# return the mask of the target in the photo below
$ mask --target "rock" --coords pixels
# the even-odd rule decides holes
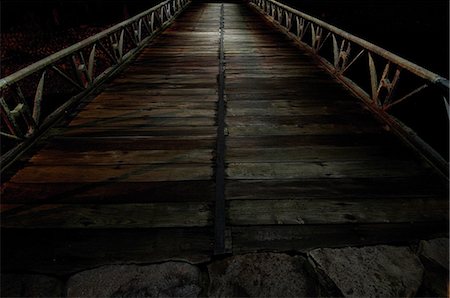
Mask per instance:
[[[311,280],[306,271],[306,259],[302,257],[292,257],[285,254],[267,253],[257,253],[251,254],[234,256],[208,265],[208,270],[210,277],[210,287],[208,293],[210,297],[306,297],[315,295],[315,289]]]
[[[449,238],[438,238],[428,241],[421,241],[419,248],[419,254],[421,258],[424,258],[433,263],[440,266],[448,271],[449,269]]]
[[[161,264],[144,266],[130,265],[116,265],[106,266],[76,274],[69,279],[67,283],[67,296],[70,297],[197,297],[201,291],[201,275],[200,270],[196,267],[187,263],[173,262],[168,262]]]
[[[1,274],[1,297],[61,297],[63,285],[61,281],[55,278],[43,275],[25,274]]]
[[[440,238],[421,242],[420,243],[418,253],[421,260],[425,268],[425,273],[422,286],[419,294],[422,296],[435,297],[446,297],[448,294],[449,266],[448,261],[449,247],[448,238]]]
[[[408,247],[372,246],[373,247],[333,249],[318,249],[314,250],[309,253],[309,260],[319,276],[319,280],[324,280],[331,281],[341,294],[348,297],[410,297],[415,295],[422,282],[423,270],[423,266],[417,256]]]

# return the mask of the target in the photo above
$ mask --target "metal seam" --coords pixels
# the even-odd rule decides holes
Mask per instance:
[[[220,12],[220,22],[219,61],[218,88],[217,119],[217,126],[216,160],[215,179],[215,185],[216,189],[215,198],[215,206],[214,229],[215,234],[214,249],[214,255],[225,254],[225,229],[226,225],[225,220],[225,151],[225,103],[224,99],[225,77],[224,41],[224,5],[222,2]]]

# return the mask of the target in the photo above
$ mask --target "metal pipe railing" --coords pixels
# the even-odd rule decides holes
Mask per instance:
[[[302,47],[315,56],[327,70],[356,95],[364,101],[372,112],[391,128],[407,143],[425,158],[442,173],[448,176],[448,163],[441,155],[401,121],[392,115],[391,111],[393,107],[432,88],[435,94],[439,94],[438,98],[446,118],[444,122],[448,124],[449,108],[448,98],[449,92],[449,80],[443,77],[369,42],[327,23],[274,0],[249,0],[249,3],[267,19]],[[355,65],[358,65],[357,76],[348,72],[355,71]],[[367,76],[361,75],[362,68],[366,70]],[[363,56],[367,59],[367,63],[362,63]],[[403,79],[399,80],[401,73]]]
[[[138,53],[153,37],[166,28],[175,17],[189,4],[191,0],[167,0],[133,17],[30,65],[8,76],[0,79],[0,100],[1,122],[0,133],[2,140],[2,155],[1,160],[2,170],[26,148],[32,140],[58,118],[71,106],[81,98],[90,93],[107,79],[116,73]],[[66,87],[58,86],[59,89],[72,89],[70,98],[59,99],[60,104],[49,103],[47,98],[52,91],[48,82],[54,85],[56,81],[63,81]]]

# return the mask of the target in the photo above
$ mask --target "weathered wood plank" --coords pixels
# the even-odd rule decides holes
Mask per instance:
[[[411,159],[411,155],[407,154],[400,154],[403,153],[395,148],[391,150],[387,148],[379,146],[345,146],[341,147],[331,146],[300,146],[291,148],[266,148],[262,147],[256,148],[230,148],[226,153],[226,160],[231,163],[242,162],[284,162],[307,161],[346,161],[369,160],[382,160],[394,158],[398,160],[407,160]]]
[[[179,102],[156,100],[148,100],[144,102],[134,100],[126,99],[114,100],[114,98],[110,98],[110,100],[98,103],[94,102],[89,104],[88,107],[84,107],[83,109],[96,110],[101,110],[98,112],[103,112],[110,109],[116,110],[119,109],[131,110],[135,109],[142,110],[149,110],[165,108],[186,109],[199,109],[203,110],[206,109],[210,109],[214,110],[216,106],[214,102],[195,101],[183,102]]]
[[[171,126],[167,127],[147,126],[141,127],[143,126],[105,127],[89,126],[91,127],[71,127],[68,129],[61,129],[57,134],[64,137],[108,137],[123,136],[152,137],[152,136],[161,137],[172,137],[195,138],[201,138],[206,139],[210,138],[215,139],[216,135],[216,128],[213,126],[195,126],[177,127]]]
[[[46,183],[50,182],[59,183],[82,182],[86,183],[95,182],[105,182],[112,181],[119,182],[123,181],[130,182],[178,181],[191,180],[207,180],[211,178],[213,172],[211,165],[193,164],[155,164],[133,165],[119,165],[95,166],[90,165],[86,166],[72,166],[68,165],[58,166],[39,166],[27,167],[21,170],[13,177],[13,181],[19,181],[25,183]]]
[[[80,112],[77,116],[79,118],[93,118],[98,119],[114,117],[144,117],[148,116],[157,117],[214,117],[215,113],[214,109],[189,109],[167,108],[163,108],[159,109],[141,110],[138,109],[133,111],[129,110],[116,109],[106,109],[99,113],[99,111],[95,109],[91,110],[85,110]]]
[[[187,95],[215,95],[217,91],[215,88],[187,88],[165,89],[148,89],[144,88],[140,89],[129,89],[123,88],[119,90],[115,89],[106,89],[105,92],[109,92],[121,95],[130,96],[139,95],[144,96],[142,95],[151,96],[166,96],[168,95],[173,96],[177,96],[181,97]],[[183,71],[190,71],[190,69],[183,69]],[[200,67],[199,70],[204,68]]]
[[[332,115],[340,113],[342,111],[341,108],[333,106],[325,106],[318,105],[314,106],[306,106],[299,108],[235,108],[227,107],[227,115],[234,116],[295,116],[300,117],[306,115]],[[361,111],[360,107],[349,107],[349,112]]]
[[[198,88],[202,89],[206,89],[206,88],[214,90],[216,89],[216,82],[212,81],[206,81],[194,83],[187,82],[181,83],[177,83],[161,82],[159,83],[149,82],[146,80],[133,80],[133,82],[116,83],[108,89],[109,91],[134,90],[150,90],[154,89],[169,90],[177,90],[181,89],[183,90],[198,89]]]
[[[362,135],[323,135],[281,136],[272,136],[269,138],[265,136],[227,137],[227,148],[247,148],[254,147],[277,148],[286,148],[302,146],[308,146],[325,145],[341,147],[342,146],[362,146],[375,145],[398,146],[399,142],[394,137],[387,134],[371,134],[367,133]]]
[[[428,173],[424,166],[415,164],[410,161],[394,161],[384,160],[383,162],[374,160],[368,161],[336,161],[304,162],[254,163],[245,162],[235,163],[229,163],[227,171],[228,178],[233,179],[288,179],[311,178],[335,178],[358,177],[402,177],[415,176]]]
[[[213,148],[215,141],[214,139],[207,139],[182,137],[173,138],[165,137],[126,137],[122,138],[118,137],[100,137],[96,138],[90,137],[56,137],[49,143],[47,148],[51,149],[73,151],[86,151],[95,150],[99,151],[122,150],[178,150],[181,148],[188,150],[197,149],[208,149]]]
[[[305,90],[310,89],[315,89],[319,86],[325,87],[331,86],[331,90],[339,89],[335,82],[325,75],[317,76],[310,76],[302,76],[300,79],[296,77],[278,78],[273,77],[268,80],[267,78],[256,78],[254,77],[234,79],[227,80],[227,84],[226,88],[228,91],[243,89],[247,86],[252,86],[252,88],[259,90],[273,91],[273,90],[289,88],[291,91],[299,89]],[[272,60],[271,63],[275,63]],[[341,92],[345,92],[342,89]],[[305,71],[304,73],[309,73]]]
[[[216,94],[208,95],[210,94],[196,95],[192,95],[186,94],[182,96],[172,95],[156,95],[136,94],[130,95],[126,94],[122,94],[110,93],[103,92],[91,101],[83,101],[83,103],[100,103],[109,104],[110,102],[117,103],[128,101],[134,102],[138,104],[145,104],[149,102],[162,102],[160,101],[169,102],[167,101],[181,102],[183,103],[187,101],[213,102],[217,100]]]
[[[232,234],[233,248],[235,253],[245,253],[259,251],[277,251],[281,252],[296,251],[308,251],[312,249],[323,247],[339,247],[384,244],[398,244],[407,245],[423,239],[428,239],[440,237],[448,237],[448,227],[447,222],[430,222],[428,223],[397,223],[363,224],[321,225],[287,225],[265,226],[241,226],[232,228]]]
[[[229,135],[233,137],[248,136],[273,136],[277,135],[282,136],[288,136],[293,135],[297,136],[302,135],[337,135],[342,134],[346,135],[351,134],[377,133],[382,131],[382,128],[378,126],[360,126],[356,124],[322,124],[310,123],[308,124],[286,125],[272,125],[268,124],[264,125],[239,125],[229,126],[227,129]]]
[[[338,179],[332,178],[285,180],[228,180],[226,183],[226,198],[229,200],[242,200],[289,199],[328,198],[347,198],[370,199],[387,198],[394,199],[399,198],[422,197],[448,197],[448,190],[438,178],[431,175],[424,176],[392,178],[394,177],[384,178],[342,178]]]
[[[148,164],[158,164],[165,163],[176,164],[180,163],[201,164],[211,164],[213,156],[212,150],[205,149],[187,150],[148,150],[130,151],[126,150],[104,151],[80,151],[70,152],[59,150],[51,150],[45,149],[40,151],[30,159],[29,164],[38,165],[124,165],[128,165],[135,164],[139,165]]]
[[[296,109],[300,109],[304,107],[318,107],[318,102],[320,99],[320,106],[330,106],[339,107],[346,110],[351,107],[359,107],[359,113],[361,113],[361,107],[359,103],[355,102],[348,98],[344,99],[328,98],[327,97],[310,99],[311,98],[304,98],[292,100],[288,99],[269,100],[262,97],[257,100],[247,99],[243,99],[236,101],[230,101],[226,106],[232,109],[251,108],[258,108],[260,109],[265,108],[272,109],[281,108]],[[330,115],[337,118],[340,117],[358,117],[347,112],[342,114]],[[370,115],[367,111],[366,116]]]
[[[88,127],[92,126],[99,127],[127,127],[131,126],[152,127],[168,127],[181,126],[185,123],[187,127],[204,126],[212,126],[216,124],[215,117],[138,117],[131,116],[129,117],[114,117],[98,119],[92,118],[76,118],[70,122],[69,127]]]
[[[366,200],[341,198],[336,200],[328,199],[266,200],[235,200],[229,201],[228,219],[231,225],[264,225],[285,224],[298,225],[317,224],[371,223],[407,223],[433,221],[443,221],[448,220],[448,210],[449,204],[447,198],[409,198],[392,200],[388,199]]]
[[[285,100],[300,101],[304,99],[310,101],[316,99],[324,100],[324,104],[330,102],[325,99],[335,99],[337,100],[342,99],[342,94],[338,93],[325,94],[317,90],[303,90],[291,91],[287,90],[273,91],[271,93],[267,92],[263,92],[257,89],[253,89],[253,92],[248,93],[239,91],[227,92],[226,97],[229,102],[233,101],[248,100],[265,100],[269,99],[274,101],[279,100]]]
[[[227,125],[231,127],[235,126],[239,127],[246,126],[281,126],[279,127],[288,126],[297,126],[301,127],[307,125],[329,124],[342,125],[354,125],[363,126],[368,128],[375,127],[380,128],[380,125],[372,119],[368,119],[366,114],[349,114],[343,115],[314,115],[292,116],[227,116]]]
[[[80,182],[60,183],[34,183],[6,182],[1,190],[2,204],[57,204],[68,203],[79,204],[83,203],[92,204],[110,204],[160,202],[204,202],[213,201],[214,195],[214,184],[213,180],[193,180],[188,181],[137,182],[102,182],[84,183]]]
[[[210,225],[212,216],[211,206],[206,203],[196,202],[186,202],[170,203],[123,204],[84,204],[80,205],[68,204],[26,205],[14,209],[10,209],[1,213],[2,217],[1,219],[3,228],[57,228],[61,229],[74,228],[95,228],[99,229],[110,228],[156,228],[179,227],[200,227]]]
[[[145,80],[155,82],[168,82],[166,81],[175,82],[187,82],[185,81],[194,82],[200,82],[208,79],[208,78],[201,78],[197,75],[188,73],[182,74],[175,74],[177,73],[163,75],[165,74],[152,72],[142,73],[133,72],[133,66],[131,66],[126,73],[118,76],[117,80],[122,80],[123,82],[128,81],[141,80]],[[215,80],[215,78],[209,78],[211,80]]]

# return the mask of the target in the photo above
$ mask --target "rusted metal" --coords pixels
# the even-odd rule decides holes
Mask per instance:
[[[17,143],[14,147],[3,150],[1,160],[1,170],[3,171],[21,154],[33,143],[35,139],[79,99],[87,95],[100,86],[100,84],[113,75],[133,58],[150,40],[167,27],[174,18],[189,4],[191,0],[167,0],[127,20],[32,64],[6,77],[0,79],[0,105],[3,124],[1,134],[2,138],[7,138]],[[59,107],[54,106],[44,116],[41,112],[46,104],[44,82],[50,82],[53,78],[62,78],[76,88],[77,93],[61,103]],[[34,95],[25,96],[14,91],[20,89],[20,83],[28,90],[35,90]],[[96,65],[100,58],[100,50],[106,58],[101,61],[106,70],[96,72]],[[32,114],[27,107],[27,101],[32,102],[33,108]],[[155,11],[160,14],[159,22],[154,22]],[[131,32],[131,38],[125,38],[125,32]],[[142,26],[143,23],[147,23],[150,18],[150,26]],[[83,53],[90,53],[86,61]],[[38,73],[39,80],[34,79]],[[71,65],[74,71],[69,72]],[[9,131],[2,131],[5,127]]]
[[[447,178],[449,165],[447,161],[434,149],[420,138],[417,134],[398,119],[389,113],[391,108],[418,93],[428,88],[434,88],[440,91],[448,108],[449,80],[401,57],[325,22],[273,0],[249,0],[250,4],[269,21],[301,46],[312,54],[324,65],[326,69],[357,96],[365,102],[369,108],[373,112],[410,146],[429,162]],[[369,78],[368,85],[370,89],[366,90],[350,78],[346,72],[358,59],[367,54],[367,61],[366,68],[369,74],[359,74],[359,78]],[[403,90],[404,94],[400,94],[396,90],[400,80],[400,73],[404,78],[406,73],[420,83],[415,82],[408,85],[404,84],[408,90]],[[289,25],[281,16],[290,14],[295,17],[296,28]],[[332,44],[328,47],[323,47],[330,35]],[[385,67],[379,77],[377,67],[381,68],[380,63]],[[326,48],[331,49],[332,53],[321,53]],[[311,40],[304,38],[308,31],[311,35]],[[331,57],[331,61],[324,57]],[[393,75],[389,73],[394,69]],[[352,52],[355,47],[356,51]]]

